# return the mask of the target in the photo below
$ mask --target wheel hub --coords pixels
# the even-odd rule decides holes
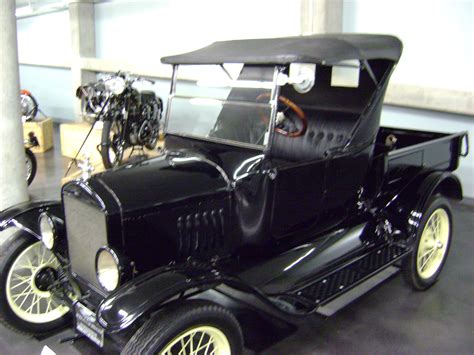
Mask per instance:
[[[50,267],[45,267],[37,272],[34,278],[34,284],[38,289],[39,290],[44,292],[48,291],[49,288],[54,282],[57,278],[57,271]]]

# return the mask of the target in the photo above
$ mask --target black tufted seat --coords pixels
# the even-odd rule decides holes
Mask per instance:
[[[306,116],[308,120],[308,126],[304,136],[292,138],[275,133],[272,149],[272,157],[293,161],[309,161],[323,158],[329,149],[342,148],[345,144],[350,133],[356,122],[358,115],[350,113],[305,110]]]

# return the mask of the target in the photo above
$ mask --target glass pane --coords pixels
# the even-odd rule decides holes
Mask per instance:
[[[262,146],[266,144],[266,132],[268,128],[271,109],[269,102],[273,84],[274,66],[250,66],[239,64],[221,65],[180,66],[178,70],[178,78],[175,95],[171,103],[170,114],[167,130],[170,133],[220,141],[226,143],[242,143]]]
[[[250,66],[244,66],[241,64],[224,64],[223,66],[215,65],[211,65],[179,66],[178,75],[178,81],[176,87],[176,96],[213,98],[222,100],[243,101],[254,102],[258,96],[265,93],[269,95],[273,85],[273,77],[274,67]]]
[[[214,99],[198,98],[183,98],[175,97],[172,102],[167,132],[172,133],[200,138],[249,144],[256,145],[262,145],[266,144],[266,135],[269,125],[269,120],[271,109],[269,104],[258,103],[250,104],[235,102],[228,102]]]

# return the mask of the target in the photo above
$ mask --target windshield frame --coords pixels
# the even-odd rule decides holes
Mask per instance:
[[[269,103],[270,107],[270,117],[268,131],[269,133],[267,143],[262,145],[258,145],[213,137],[209,137],[199,136],[182,133],[172,133],[168,132],[168,126],[171,114],[171,106],[176,94],[176,88],[178,80],[178,72],[179,64],[172,65],[172,71],[170,91],[168,97],[163,131],[165,136],[169,135],[209,142],[217,143],[226,145],[253,149],[263,151],[265,155],[270,150],[273,139],[277,109],[278,100],[277,99],[280,91],[280,87],[278,84],[278,75],[283,71],[283,67],[275,65],[273,73],[272,84]],[[230,104],[242,104],[251,105],[249,103],[238,101],[218,100]]]

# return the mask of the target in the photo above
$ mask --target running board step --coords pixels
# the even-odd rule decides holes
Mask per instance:
[[[328,303],[323,306],[318,307],[316,311],[319,314],[327,317],[331,316],[340,310],[383,282],[399,272],[399,267],[391,266],[376,274],[362,283]]]
[[[392,269],[386,273],[382,273],[386,269],[397,261],[407,253],[407,249],[396,245],[384,246],[355,260],[336,270],[293,292],[295,294],[317,305],[321,312],[334,314],[323,307],[348,293],[358,286],[362,286],[352,293],[353,296],[348,295],[338,302],[345,305],[351,302],[357,294],[361,295],[362,290],[369,291],[368,287],[372,288],[392,275],[395,271]],[[367,281],[368,282],[364,287],[363,284]],[[343,307],[334,307],[338,309]],[[372,277],[375,277],[372,281]]]

